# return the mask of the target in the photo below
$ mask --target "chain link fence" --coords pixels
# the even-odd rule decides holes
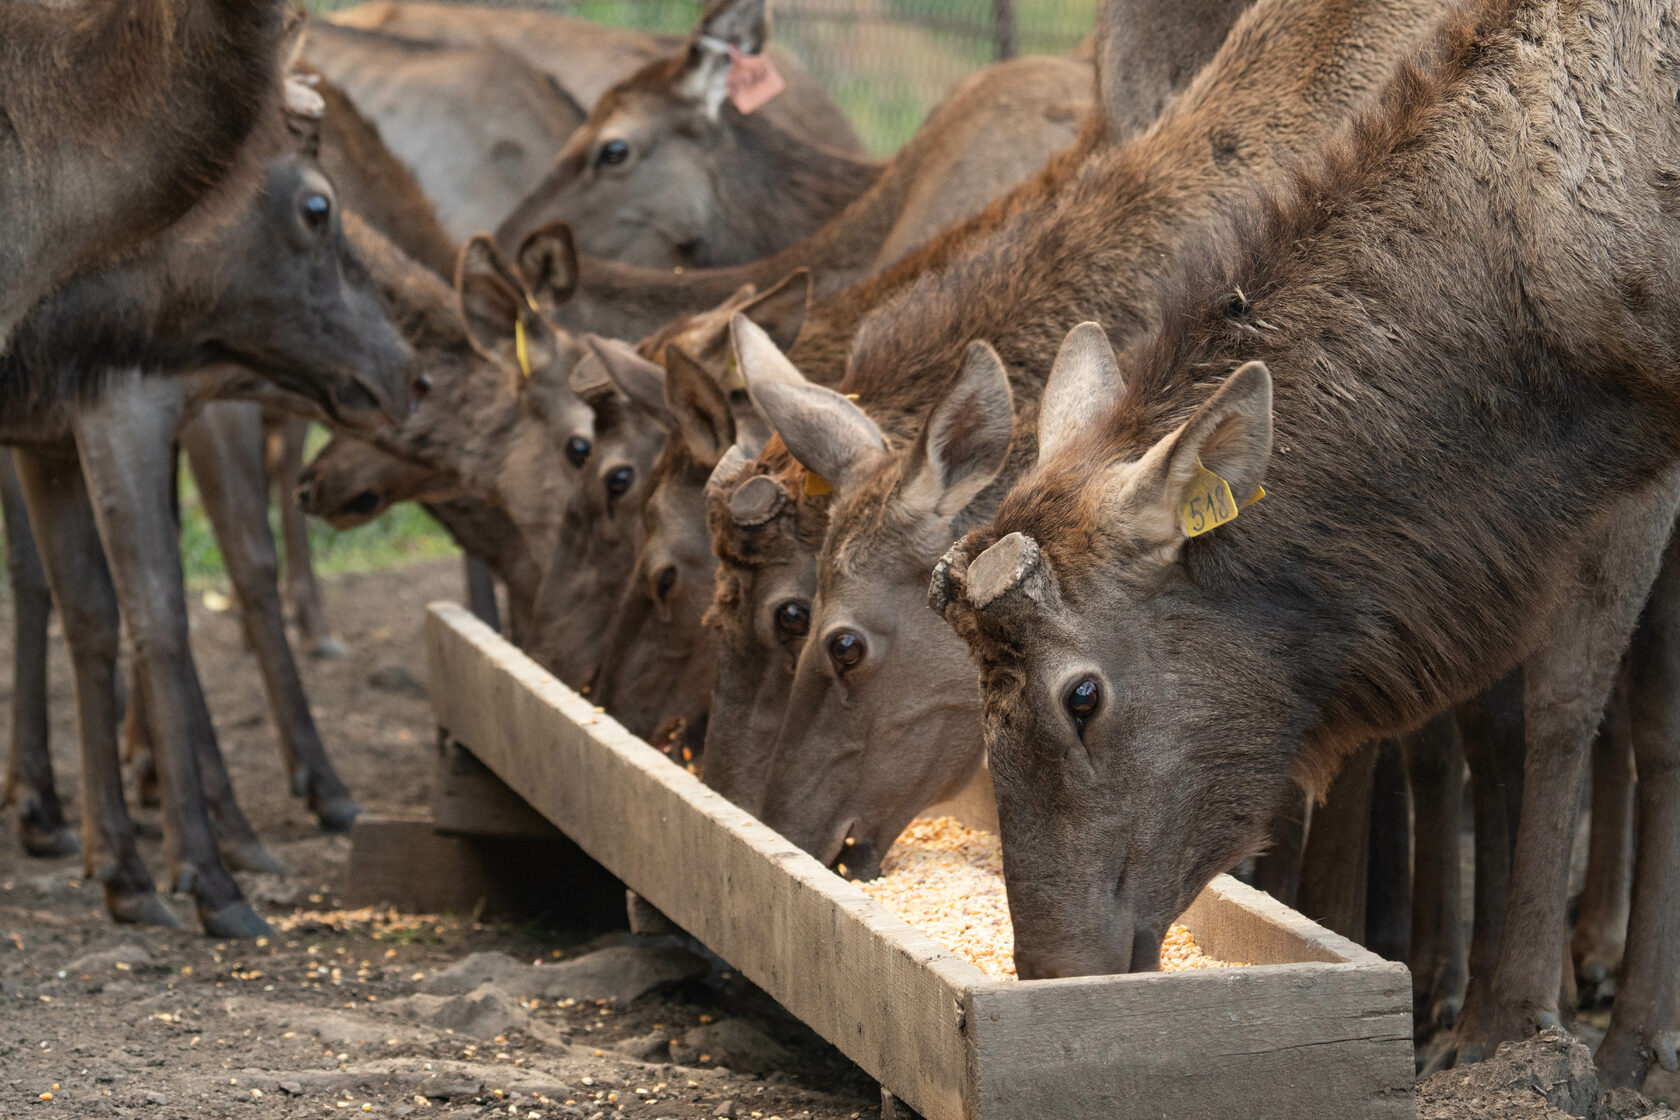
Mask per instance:
[[[968,73],[996,59],[1025,54],[1062,54],[1073,49],[1094,27],[1097,0],[771,0],[772,40],[795,55],[823,83],[876,155],[891,153],[911,135],[932,106]],[[686,33],[696,24],[704,4],[699,0],[488,0],[495,5],[540,8],[615,25],[669,33]],[[357,0],[313,0],[312,6],[329,9],[353,6]]]

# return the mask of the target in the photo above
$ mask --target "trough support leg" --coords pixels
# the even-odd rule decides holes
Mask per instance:
[[[924,1120],[918,1113],[898,1099],[888,1090],[883,1086],[881,1090],[881,1120]]]

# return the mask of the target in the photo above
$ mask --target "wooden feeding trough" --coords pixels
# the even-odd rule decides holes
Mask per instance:
[[[1414,1116],[1409,973],[1226,876],[1214,881],[1182,918],[1203,948],[1224,959],[1254,962],[1249,968],[1024,982],[991,980],[637,739],[457,606],[439,603],[428,619],[431,692],[441,728],[597,861],[843,1051],[897,1098],[930,1120],[1197,1118],[1354,1120]]]

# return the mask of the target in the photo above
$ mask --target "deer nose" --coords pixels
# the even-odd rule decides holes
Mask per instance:
[[[306,472],[300,479],[294,491],[294,497],[298,507],[306,512],[312,512],[313,501],[315,493],[316,481],[314,477]]]

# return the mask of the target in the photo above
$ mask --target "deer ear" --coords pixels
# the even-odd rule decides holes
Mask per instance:
[[[1003,468],[1010,448],[1014,416],[1011,391],[1003,364],[991,346],[983,342],[972,342],[963,365],[934,408],[918,440],[914,467],[903,491],[907,501],[947,518],[961,511],[994,481]]]
[[[520,245],[515,255],[520,276],[526,289],[535,295],[540,305],[547,311],[567,302],[575,292],[579,282],[581,269],[572,233],[567,223],[555,222],[528,235]]]
[[[583,343],[601,364],[608,376],[625,396],[650,412],[661,425],[669,426],[671,418],[665,402],[665,384],[666,372],[663,367],[643,357],[630,345],[620,340],[585,333]]]
[[[673,345],[666,348],[665,403],[675,422],[676,433],[697,463],[709,469],[715,466],[735,440],[735,424],[726,394],[700,363],[679,346]]]
[[[709,117],[716,120],[723,102],[728,96],[727,77],[732,64],[731,47],[741,55],[756,55],[763,52],[769,40],[769,19],[765,0],[714,0],[703,16],[689,44],[687,59],[678,83],[681,93],[704,104]]]
[[[806,380],[759,326],[738,312],[731,322],[734,351],[753,406],[771,428],[780,435],[795,459],[832,486],[842,487],[862,469],[886,453],[886,443],[878,427],[858,406],[842,395]]]
[[[1060,347],[1047,382],[1040,408],[1037,437],[1039,462],[1047,462],[1057,453],[1103,422],[1117,405],[1124,391],[1124,383],[1106,334],[1098,324],[1088,321],[1071,330]]]
[[[476,235],[463,246],[457,258],[455,284],[459,308],[474,347],[484,354],[493,355],[516,336],[522,305],[520,294],[508,284],[493,245],[482,235]]]
[[[769,289],[745,302],[738,310],[763,329],[779,349],[786,351],[796,343],[807,314],[812,290],[810,269],[800,268],[791,273]]]
[[[1174,546],[1234,518],[1245,505],[1258,498],[1272,448],[1272,381],[1265,363],[1252,360],[1234,372],[1180,429],[1164,437],[1140,460],[1116,495],[1143,534]]]

